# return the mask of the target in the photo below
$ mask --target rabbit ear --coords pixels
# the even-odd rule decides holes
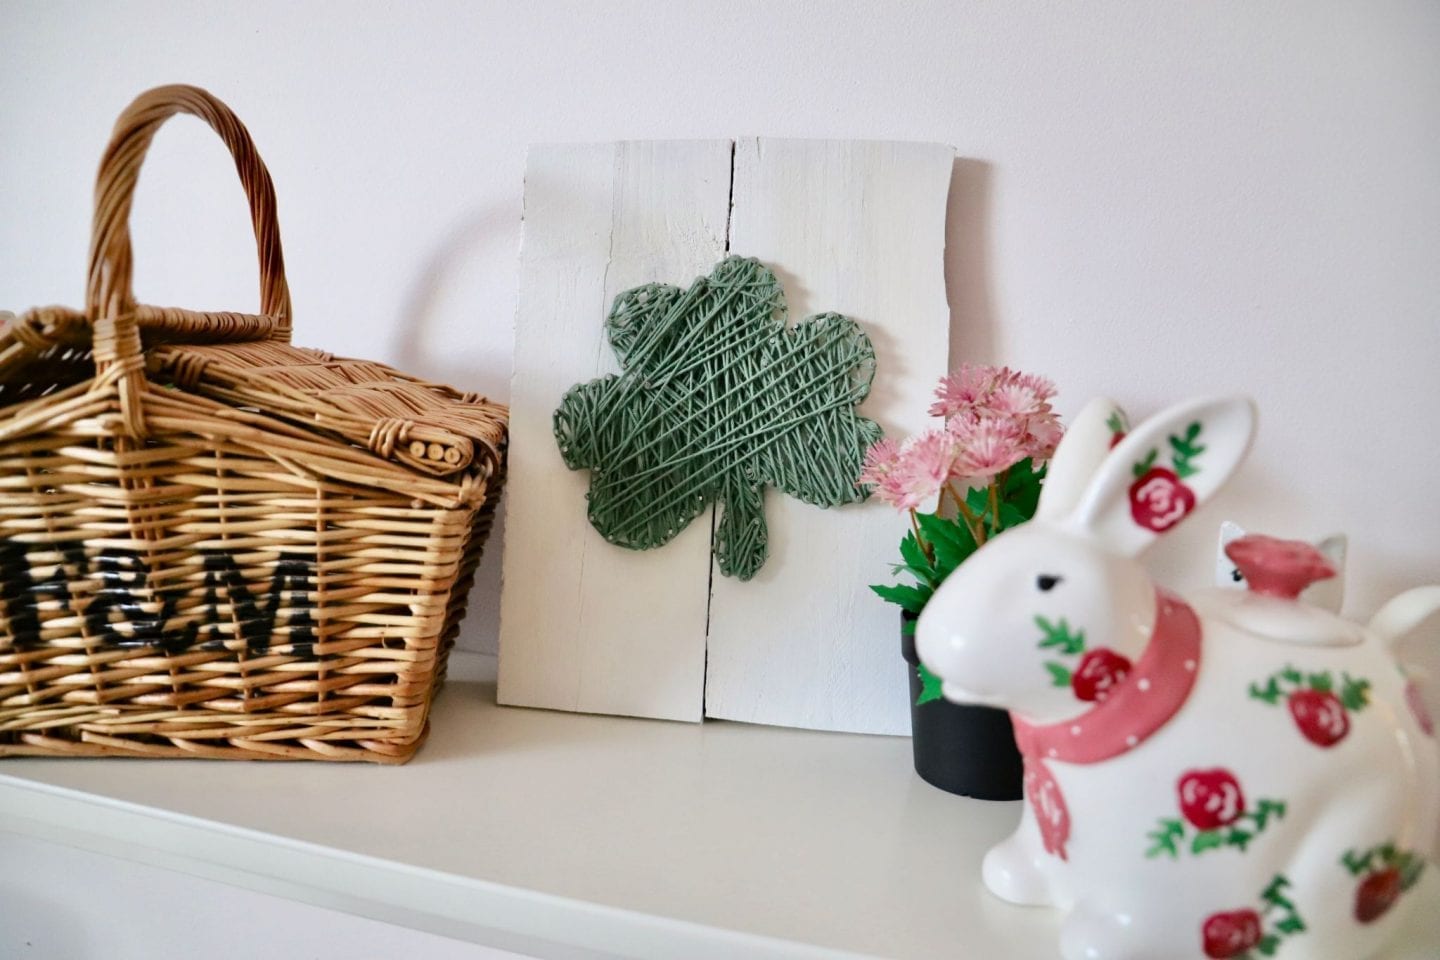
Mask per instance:
[[[1238,587],[1244,585],[1244,578],[1225,552],[1226,545],[1246,535],[1245,529],[1232,521],[1226,520],[1220,526],[1215,568],[1216,585],[1224,587]]]
[[[1345,561],[1348,543],[1348,538],[1343,534],[1332,534],[1314,544],[1331,563],[1336,571],[1336,576],[1313,583],[1302,593],[1302,597],[1311,604],[1336,613],[1342,609],[1344,595]]]
[[[1070,514],[1078,504],[1090,480],[1111,449],[1128,431],[1128,421],[1123,411],[1113,400],[1103,396],[1092,399],[1073,418],[1048,465],[1036,516],[1057,520]]]
[[[1134,556],[1180,522],[1221,488],[1247,454],[1256,423],[1256,409],[1248,397],[1199,399],[1169,409],[1136,427],[1110,453],[1093,476],[1069,522],[1119,553]]]
[[[1349,538],[1344,533],[1336,533],[1322,539],[1316,546],[1332,564],[1336,569],[1337,577],[1343,577]]]

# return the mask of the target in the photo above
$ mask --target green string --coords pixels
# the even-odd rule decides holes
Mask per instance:
[[[875,355],[868,337],[853,320],[835,313],[813,316],[787,329],[783,289],[772,271],[752,258],[729,257],[686,289],[653,283],[618,295],[606,323],[608,338],[625,372],[573,386],[554,413],[554,433],[567,466],[592,471],[587,510],[591,523],[609,542],[635,550],[663,546],[713,502],[722,505],[711,546],[722,574],[748,581],[762,566],[769,551],[761,488],[771,485],[805,502],[824,507],[863,500],[866,494],[855,486],[866,449],[882,435],[878,425],[855,412],[867,395],[875,372]]]

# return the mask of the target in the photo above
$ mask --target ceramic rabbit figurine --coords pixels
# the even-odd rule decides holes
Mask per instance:
[[[1251,584],[1247,592],[1215,588],[1185,601],[1156,587],[1135,557],[1217,491],[1246,454],[1255,425],[1254,405],[1243,398],[1184,403],[1120,436],[1114,403],[1095,400],[1077,416],[1053,461],[1036,519],[995,537],[945,581],[926,607],[916,630],[919,655],[953,701],[1009,708],[1025,763],[1026,804],[1019,830],[986,856],[982,871],[988,889],[1008,901],[1066,909],[1059,947],[1065,960],[1168,960],[1277,957],[1281,960],[1358,960],[1374,956],[1400,928],[1440,814],[1440,761],[1429,719],[1390,650],[1391,641],[1440,606],[1440,588],[1423,588],[1400,597],[1365,628],[1293,599],[1308,582],[1331,571],[1326,559],[1310,546],[1248,536],[1228,548]]]

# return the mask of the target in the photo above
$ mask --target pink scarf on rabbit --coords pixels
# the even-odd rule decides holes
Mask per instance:
[[[1035,812],[1045,850],[1065,860],[1072,820],[1061,789],[1046,763],[1050,760],[1078,764],[1091,764],[1105,761],[1137,747],[1172,718],[1188,698],[1197,677],[1201,651],[1201,626],[1193,610],[1178,597],[1158,589],[1156,625],[1145,651],[1123,682],[1102,702],[1076,718],[1046,725],[1033,725],[1012,714],[1017,744],[1024,759],[1024,790]]]

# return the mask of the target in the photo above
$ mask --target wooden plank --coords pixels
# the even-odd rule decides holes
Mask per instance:
[[[499,700],[505,704],[694,721],[702,718],[710,524],[702,516],[660,552],[634,553],[605,543],[585,516],[588,472],[567,470],[554,441],[551,415],[570,386],[619,369],[601,326],[616,293],[652,281],[687,285],[725,256],[732,146],[727,140],[535,146],[528,156],[510,424],[512,433],[501,605]]]
[[[933,144],[750,139],[737,141],[730,245],[732,253],[757,257],[775,269],[785,285],[792,319],[834,309],[861,322],[876,347],[879,374],[863,412],[895,435],[925,428],[931,390],[947,365],[949,321],[944,279],[945,215],[955,151]],[[888,581],[906,523],[892,508],[875,502],[826,512],[767,490],[771,558],[755,579],[746,584],[715,576],[709,633],[706,716],[753,722],[872,733],[909,733],[906,675],[899,649],[899,612],[870,593],[868,584]]]

